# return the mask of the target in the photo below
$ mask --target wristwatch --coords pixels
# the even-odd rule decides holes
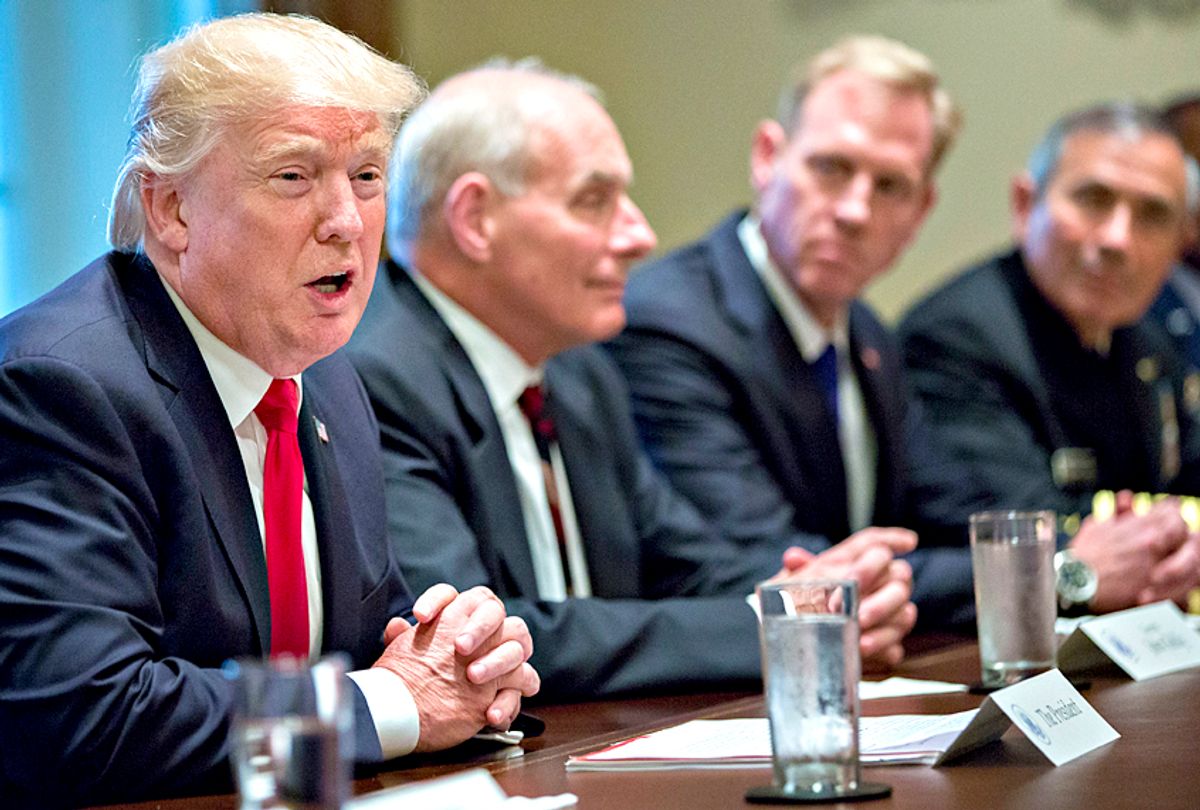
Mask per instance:
[[[1056,553],[1054,557],[1054,565],[1056,573],[1056,589],[1059,601],[1059,613],[1064,616],[1081,615],[1088,613],[1088,604],[1098,590],[1098,575],[1094,569],[1067,548]]]

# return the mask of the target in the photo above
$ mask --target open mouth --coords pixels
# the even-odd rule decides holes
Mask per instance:
[[[342,273],[324,276],[308,284],[312,288],[318,292],[324,294],[331,294],[341,292],[349,283],[350,278],[348,273]]]

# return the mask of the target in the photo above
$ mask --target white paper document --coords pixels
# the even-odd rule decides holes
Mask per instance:
[[[768,721],[764,718],[697,720],[624,741],[592,753],[568,759],[567,770],[611,770],[672,768],[763,767],[771,763],[771,743]],[[947,715],[897,715],[860,718],[860,758],[863,764],[931,764],[961,732],[975,715],[975,709]]]
[[[445,777],[423,781],[370,793],[350,800],[345,805],[346,810],[407,810],[418,807],[422,810],[563,810],[577,805],[577,797],[570,793],[532,798],[526,797],[508,797],[492,776],[485,771],[476,769]]]
[[[1120,736],[1056,669],[995,692],[979,708],[946,715],[897,715],[860,718],[860,761],[866,765],[915,764],[941,765],[1000,738],[1013,724],[1057,767],[1116,739]],[[673,768],[762,767],[770,765],[772,752],[769,724],[766,718],[719,720],[697,720],[620,742],[600,750],[568,759],[567,770],[643,770]]]
[[[963,692],[968,691],[968,685],[959,683],[894,676],[880,681],[861,681],[859,687],[860,700],[866,700],[921,695]]]

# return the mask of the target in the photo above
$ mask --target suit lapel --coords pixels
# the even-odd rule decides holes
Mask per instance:
[[[358,636],[359,617],[356,613],[359,599],[355,598],[356,572],[362,569],[360,565],[351,565],[355,544],[346,535],[353,532],[354,524],[346,494],[337,470],[332,440],[324,423],[324,414],[333,411],[321,404],[319,386],[306,385],[298,426],[298,435],[313,512],[320,559],[323,607],[323,650],[355,649],[361,640]],[[318,435],[318,422],[325,439]]]
[[[876,525],[900,522],[901,496],[896,484],[906,480],[907,474],[903,468],[904,429],[903,394],[899,389],[900,383],[896,369],[885,365],[886,358],[891,355],[866,326],[866,321],[858,306],[852,305],[850,313],[849,334],[851,359],[856,377],[861,389],[869,424],[876,441],[875,495],[871,522]]]
[[[403,309],[417,319],[420,333],[428,336],[431,342],[430,351],[437,357],[454,393],[455,401],[448,404],[456,408],[470,449],[470,474],[478,480],[472,489],[481,502],[477,512],[487,524],[487,532],[480,532],[493,542],[487,542],[480,536],[480,552],[491,571],[500,571],[509,593],[537,593],[537,584],[517,486],[495,411],[483,383],[465,351],[433,307],[416,286],[405,269],[389,261],[388,271],[397,294],[403,302]]]
[[[473,417],[475,430],[468,433],[473,473],[481,483],[474,489],[480,500],[485,502],[479,511],[488,521],[488,536],[494,541],[481,548],[481,552],[492,557],[491,570],[502,571],[513,593],[537,593],[537,583],[519,495],[507,449],[490,400],[481,380],[460,345],[451,336],[452,345],[447,345],[444,354],[446,372],[457,397],[459,409]],[[468,420],[463,419],[464,426],[470,427]]]
[[[197,487],[214,532],[229,561],[230,568],[247,602],[263,652],[269,649],[270,629],[270,610],[265,557],[244,468],[233,431],[227,421],[223,407],[195,343],[149,262],[138,256],[120,280],[145,339],[145,359],[148,371],[159,385],[165,407],[178,428],[180,445],[191,458]]]
[[[792,449],[790,454],[798,464],[797,479],[786,483],[796,491],[791,493],[795,501],[806,503],[806,523],[829,536],[844,537],[848,532],[846,480],[836,427],[814,373],[801,355],[793,337],[745,253],[736,231],[741,215],[733,215],[713,235],[710,242],[720,304],[734,329],[745,338],[741,350],[743,361],[773,400],[762,408],[781,415]]]
[[[570,487],[571,501],[580,531],[593,593],[602,593],[609,597],[638,595],[641,567],[638,538],[629,532],[634,523],[622,496],[623,489],[613,459],[612,442],[618,439],[598,432],[598,426],[609,423],[598,415],[596,394],[585,381],[574,378],[566,364],[552,359],[546,368],[547,407],[556,425],[558,442]],[[588,542],[588,537],[605,537],[604,543]]]

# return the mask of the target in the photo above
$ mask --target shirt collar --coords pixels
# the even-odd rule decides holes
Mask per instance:
[[[160,275],[160,280],[196,343],[231,425],[235,428],[244,422],[261,400],[273,379],[271,375],[256,364],[227,345],[209,331],[190,310],[167,281]],[[302,402],[303,392],[300,374],[291,378],[296,381],[298,393]]]
[[[737,233],[748,260],[758,275],[792,336],[804,360],[810,364],[821,356],[828,345],[833,344],[844,358],[849,347],[847,318],[845,312],[840,313],[832,329],[827,330],[819,324],[798,296],[782,272],[771,259],[758,219],[752,214],[748,214],[738,225]]]
[[[530,367],[516,351],[480,320],[438,288],[413,267],[407,269],[417,287],[426,297],[463,348],[479,376],[494,407],[513,405],[527,386],[541,384],[544,374],[543,367]]]

